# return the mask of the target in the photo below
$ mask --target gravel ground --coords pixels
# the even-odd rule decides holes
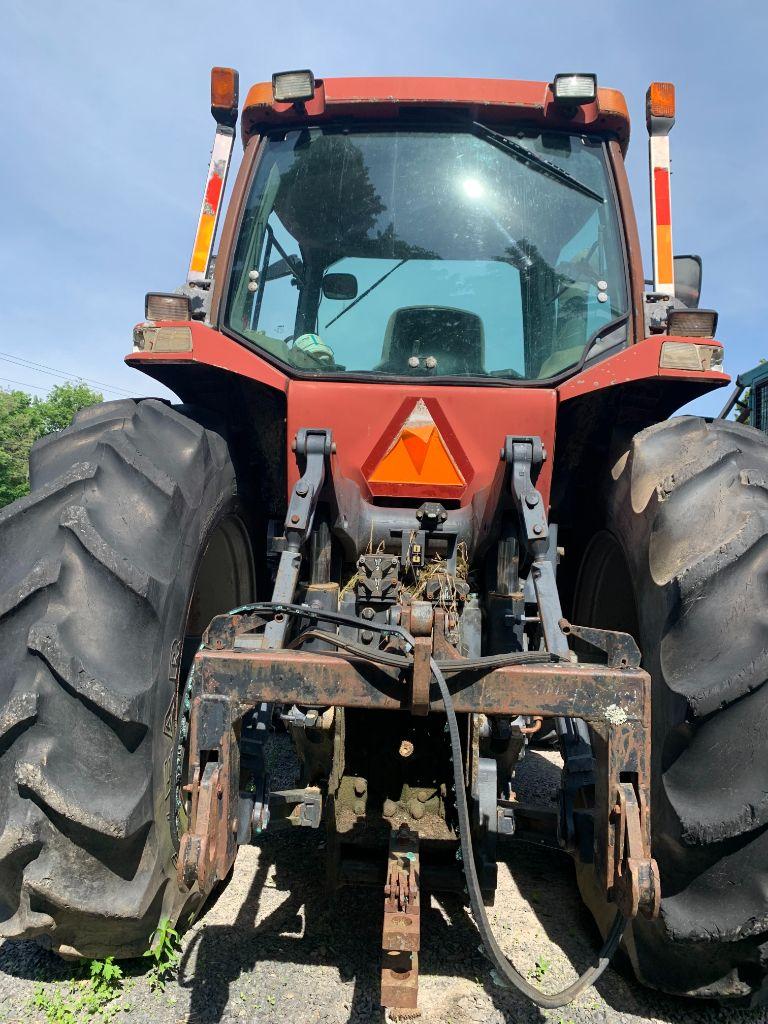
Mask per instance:
[[[241,850],[231,883],[185,937],[179,976],[161,992],[150,992],[143,962],[126,966],[124,989],[113,1005],[115,1020],[141,1024],[213,1024],[254,1020],[327,1024],[379,1022],[378,989],[381,895],[372,889],[343,890],[333,899],[323,891],[324,853],[318,833],[300,830],[266,835],[259,846]],[[480,940],[459,898],[433,895],[423,906],[420,998],[424,1024],[522,1024],[526,1022],[636,1024],[755,1024],[768,1021],[768,1012],[730,1009],[672,999],[639,987],[621,961],[573,1004],[563,1010],[542,1011],[492,982],[486,959],[476,951]],[[499,941],[518,967],[551,991],[565,986],[590,963],[600,939],[579,898],[570,860],[557,852],[525,847],[505,851],[506,860],[500,864],[496,906],[489,911]],[[0,947],[0,1023],[53,1021],[57,1024],[74,1024],[67,1016],[48,1016],[30,1004],[37,989],[53,1000],[59,991],[65,998],[77,971],[33,943],[4,941]],[[523,795],[546,799],[556,788],[557,769],[552,756],[532,753],[517,789]],[[275,760],[290,774],[289,763],[278,745]]]

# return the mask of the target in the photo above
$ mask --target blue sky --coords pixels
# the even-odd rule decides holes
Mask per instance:
[[[135,394],[163,394],[157,384],[122,365],[147,290],[171,290],[182,282],[190,253],[213,130],[209,109],[209,67],[214,64],[236,66],[242,89],[283,69],[310,66],[318,76],[412,74],[548,79],[558,71],[595,70],[601,83],[624,91],[634,121],[628,164],[648,270],[648,194],[643,95],[651,79],[673,80],[677,87],[678,121],[672,135],[674,250],[699,253],[704,259],[703,305],[718,309],[728,372],[747,369],[768,353],[765,254],[768,248],[768,140],[764,107],[768,5],[732,0],[727,5],[709,0],[615,0],[593,5],[562,2],[425,0],[272,4],[233,2],[90,0],[2,0],[3,61],[0,67],[4,142],[0,178],[2,209],[0,241],[0,351],[71,371]],[[57,379],[0,358],[0,388],[10,378],[46,391]],[[715,413],[722,402],[720,396],[699,401],[699,411]]]

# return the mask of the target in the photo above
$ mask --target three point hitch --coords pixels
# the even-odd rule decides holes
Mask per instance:
[[[295,603],[302,556],[322,490],[333,482],[331,432],[309,429],[298,434],[295,450],[306,466],[290,500],[272,599],[214,619],[205,634],[191,674],[191,723],[186,777],[176,781],[187,795],[189,815],[178,858],[178,885],[207,894],[232,868],[238,847],[278,819],[304,828],[320,826],[324,800],[322,786],[271,793],[261,750],[273,711],[285,708],[292,724],[333,714],[333,708],[410,712],[413,716],[454,715],[554,718],[565,755],[562,807],[550,823],[557,842],[579,859],[591,862],[607,900],[614,903],[622,920],[658,914],[660,898],[659,872],[651,855],[650,806],[650,678],[642,669],[635,640],[625,634],[572,625],[562,616],[552,561],[547,557],[548,531],[544,503],[533,482],[544,455],[537,438],[508,438],[502,453],[502,482],[519,516],[521,535],[527,545],[545,649],[465,659],[445,641],[442,609],[414,600],[398,622],[389,624],[306,603]],[[421,901],[418,836],[405,828],[392,828],[384,903],[382,1001],[386,1007],[416,1008],[418,986],[419,912]],[[508,800],[499,802],[499,816],[516,820],[518,833],[525,834],[526,809]],[[569,646],[569,638],[600,652],[600,663],[579,662]],[[389,642],[361,644],[350,638],[364,633]],[[573,801],[577,779],[590,799]],[[466,777],[464,765],[454,765],[457,779]],[[299,649],[302,635],[315,641]]]

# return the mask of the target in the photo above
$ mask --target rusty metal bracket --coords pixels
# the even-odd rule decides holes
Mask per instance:
[[[607,657],[607,665],[612,668],[639,668],[641,661],[641,655],[638,645],[630,634],[622,632],[574,625],[564,619],[560,619],[560,627],[565,635],[574,637],[605,653]]]
[[[181,839],[177,868],[179,886],[183,891],[196,887],[205,894],[226,877],[234,861],[237,849],[237,825],[239,754],[233,732],[233,703],[227,696],[204,694],[195,698],[191,717],[189,782],[187,788],[191,795],[190,827]]]
[[[417,716],[425,716],[429,713],[431,676],[430,661],[432,654],[432,637],[414,637],[411,701],[411,713]]]
[[[435,623],[434,609],[431,602],[414,600],[403,608],[402,621],[404,626],[414,639],[411,696],[411,713],[418,716],[425,716],[429,713],[431,676],[430,660],[433,654],[433,630]]]
[[[385,896],[382,942],[383,958],[381,984],[381,1004],[391,1010],[416,1009],[418,1001],[418,953],[420,946],[420,880],[418,836],[404,825],[397,831],[391,833]]]
[[[215,650],[231,649],[238,634],[264,626],[267,620],[262,616],[256,613],[232,612],[218,615],[213,618],[203,633],[202,640],[203,646],[208,649]]]
[[[643,810],[633,785],[627,781],[618,786],[617,799],[612,816],[614,835],[614,873],[612,898],[625,917],[631,918],[640,913],[649,918],[657,917],[660,909],[661,891],[658,867],[651,855],[644,838]]]

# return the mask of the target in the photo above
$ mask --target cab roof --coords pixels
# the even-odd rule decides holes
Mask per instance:
[[[272,82],[255,84],[249,91],[242,112],[241,124],[244,146],[253,137],[273,128],[354,118],[368,121],[397,119],[404,110],[453,110],[489,125],[526,122],[546,128],[594,133],[613,133],[626,153],[630,132],[629,116],[624,96],[616,90],[599,87],[596,101],[565,112],[555,102],[549,83],[496,79],[393,77],[315,79],[315,96],[304,105],[274,101]]]

